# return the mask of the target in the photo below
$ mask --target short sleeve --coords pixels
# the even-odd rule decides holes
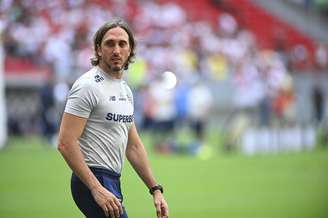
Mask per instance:
[[[65,108],[65,112],[71,114],[81,117],[85,118],[89,118],[90,114],[94,107],[98,104],[99,100],[99,97],[97,93],[96,87],[94,87],[90,84],[84,80],[77,80],[73,85],[69,93],[66,104]]]

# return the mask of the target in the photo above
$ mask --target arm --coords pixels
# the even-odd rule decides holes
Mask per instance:
[[[143,181],[149,189],[157,184],[151,170],[150,163],[148,159],[146,151],[144,146],[138,134],[135,124],[133,123],[129,131],[128,139],[128,143],[126,153],[127,158],[139,176]],[[168,217],[168,206],[161,192],[158,190],[153,193],[154,204],[155,204],[157,215],[158,218],[164,218]]]
[[[87,119],[73,115],[68,113],[64,113],[63,116],[60,128],[58,149],[62,155],[69,166],[74,172],[81,180],[90,190],[95,200],[98,204],[104,211],[107,217],[110,214],[112,218],[119,217],[118,213],[122,214],[123,212],[122,207],[118,199],[111,193],[101,185],[97,179],[93,174],[85,162],[83,155],[80,149],[80,145],[78,143],[78,139],[81,135],[84,129]]]

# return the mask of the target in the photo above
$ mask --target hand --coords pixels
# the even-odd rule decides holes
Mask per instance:
[[[119,218],[123,213],[123,209],[121,204],[119,200],[110,192],[106,189],[104,187],[100,186],[101,187],[94,188],[91,192],[94,198],[97,203],[102,209],[107,217],[115,218]]]
[[[168,218],[169,216],[168,206],[166,201],[165,201],[164,197],[160,191],[161,190],[156,190],[153,195],[154,203],[156,209],[157,217],[160,218]]]

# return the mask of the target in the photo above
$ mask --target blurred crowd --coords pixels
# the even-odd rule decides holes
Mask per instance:
[[[237,112],[246,112],[255,108],[259,110],[258,125],[270,126],[273,117],[291,123],[295,120],[293,81],[290,73],[294,66],[309,66],[303,64],[309,54],[301,44],[287,51],[283,47],[271,48],[259,48],[253,33],[241,27],[234,16],[222,8],[214,22],[191,18],[185,9],[174,1],[124,0],[103,1],[99,0],[23,0],[2,0],[0,4],[0,26],[6,57],[28,60],[37,66],[46,66],[50,68],[51,79],[40,91],[43,130],[48,139],[57,131],[58,116],[53,108],[57,101],[61,103],[55,107],[60,110],[71,82],[90,68],[89,59],[93,56],[92,37],[97,28],[112,17],[121,17],[128,21],[136,34],[137,42],[137,57],[126,78],[135,91],[136,113],[135,118],[140,128],[161,130],[162,134],[158,137],[157,149],[164,153],[176,149],[174,139],[163,140],[163,135],[172,135],[173,130],[182,125],[191,126],[194,132],[195,140],[191,143],[202,144],[207,121],[218,103],[215,100],[215,94],[209,84],[231,81],[235,91],[230,94]],[[310,66],[326,69],[328,65],[328,48],[320,44],[315,53],[315,63]],[[49,95],[54,96],[52,101]],[[193,146],[190,152],[194,152]]]

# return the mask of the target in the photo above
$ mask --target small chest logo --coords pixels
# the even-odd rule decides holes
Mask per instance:
[[[110,96],[109,100],[112,101],[116,101],[116,96]]]
[[[126,98],[122,97],[121,98],[120,96],[119,101],[126,101]]]
[[[96,81],[97,83],[103,81],[104,79],[102,76],[98,75],[97,75],[93,78],[95,79],[95,83]]]

